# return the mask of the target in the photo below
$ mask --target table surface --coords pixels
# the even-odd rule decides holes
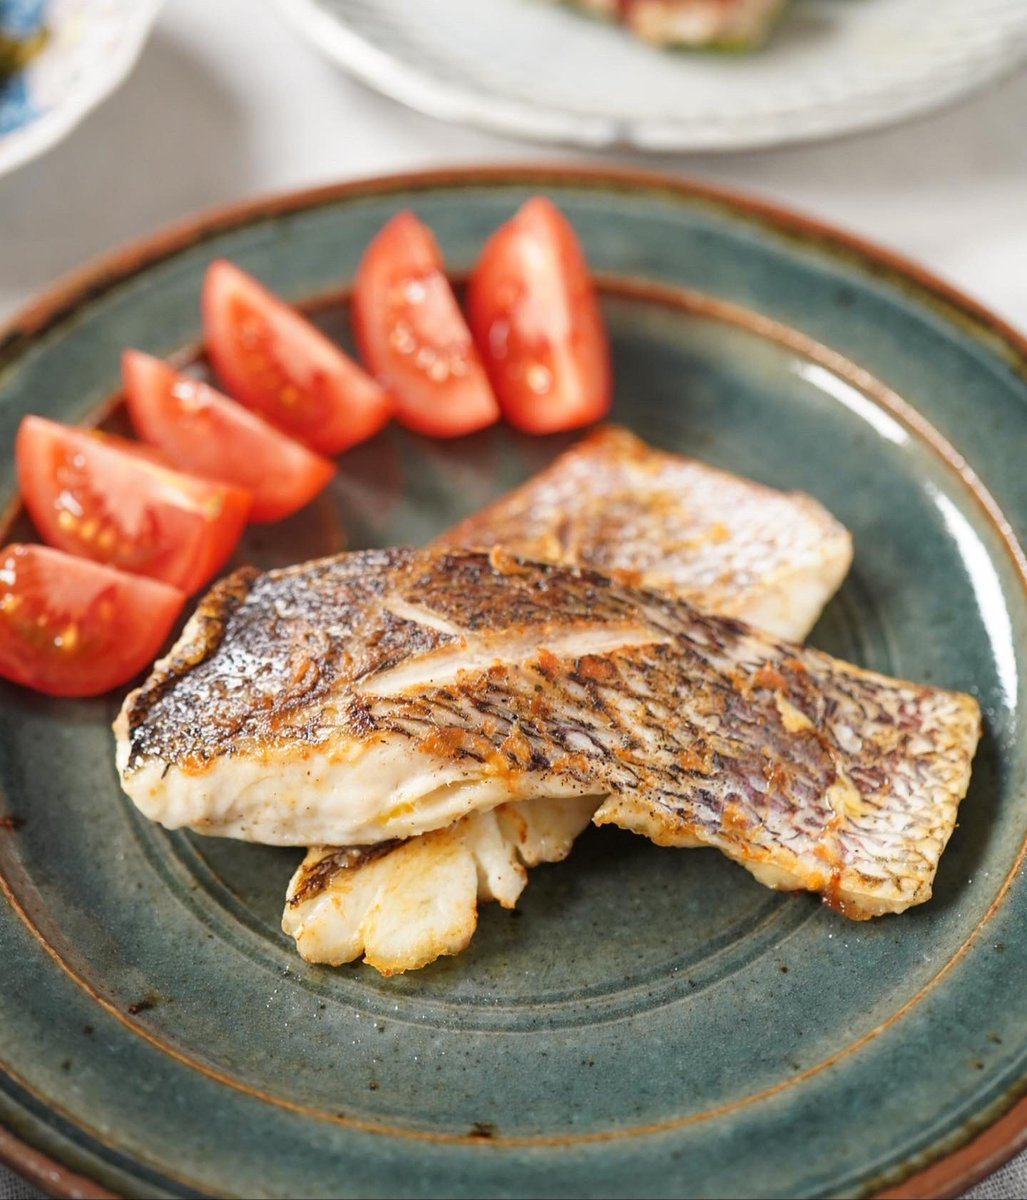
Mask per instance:
[[[0,182],[0,321],[58,276],[110,248],[192,212],[241,198],[377,173],[463,163],[526,161],[596,162],[597,155],[529,144],[437,122],[370,92],[323,59],[285,25],[267,0],[176,0],[166,7],[139,64],[126,84],[50,154]],[[950,110],[894,129],[830,143],[726,156],[643,157],[609,153],[597,161],[663,169],[747,190],[822,218],[920,261],[1018,327],[1027,329],[1027,73],[1020,73]],[[1027,1195],[1027,1154],[968,1193],[983,1200]],[[40,1196],[0,1167],[0,1200]]]

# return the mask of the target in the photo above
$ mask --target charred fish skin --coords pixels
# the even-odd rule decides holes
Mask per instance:
[[[119,740],[127,734],[125,771],[131,772],[140,761],[156,757],[196,771],[206,762],[236,753],[241,737],[254,749],[284,741],[315,746],[327,736],[328,711],[317,706],[337,680],[353,678],[437,647],[450,638],[439,630],[397,618],[378,603],[393,571],[401,570],[411,553],[400,549],[365,551],[358,560],[344,555],[265,574],[246,566],[217,583],[201,601],[171,653],[156,664],[146,684],[128,695],[115,727]],[[372,611],[378,619],[372,628],[367,619]]]
[[[365,551],[251,579],[246,600],[235,602],[245,581],[227,585],[233,604],[215,650],[186,645],[126,705],[123,727],[123,784],[144,810],[161,815],[162,797],[200,798],[208,831],[220,820],[261,822],[260,806],[273,794],[276,812],[313,805],[315,819],[290,831],[299,840],[346,845],[428,830],[509,799],[607,794],[595,820],[640,831],[665,844],[714,845],[769,881],[819,892],[852,917],[901,910],[926,899],[968,780],[980,726],[980,712],[972,697],[887,679],[656,592],[623,586],[593,571],[536,563],[497,552]],[[318,803],[289,795],[282,771],[319,771],[331,786]],[[212,777],[212,764],[246,766],[237,779]],[[224,691],[244,660],[250,668],[247,687]],[[390,746],[403,774],[381,778]],[[322,817],[329,836],[307,838]]]
[[[441,689],[440,722],[454,716],[461,736],[472,736],[484,723],[520,766],[542,768],[612,794],[594,820],[620,825],[667,845],[714,845],[773,885],[816,891],[846,915],[856,917],[901,910],[928,899],[939,858],[954,828],[958,804],[966,792],[980,728],[980,711],[973,697],[895,681],[759,634],[738,622],[705,614],[667,596],[612,587],[604,594],[602,577],[576,571],[589,610],[605,609],[605,619],[628,622],[636,604],[655,635],[651,641],[607,654],[561,660],[544,649],[524,667],[498,666],[463,690]],[[496,563],[495,556],[477,584],[483,594],[512,578],[515,587],[551,587],[559,571],[535,568],[539,578],[525,581],[526,563]],[[401,701],[377,700],[373,712],[395,730],[414,730],[421,719],[419,698]],[[461,602],[476,593],[463,589],[448,607],[450,620],[461,623]],[[525,711],[546,712],[543,721],[520,718]]]
[[[634,586],[645,586],[684,598],[703,610],[736,617],[787,640],[802,641],[849,570],[853,555],[852,535],[817,501],[804,493],[782,492],[686,457],[653,448],[623,427],[607,424],[559,456],[546,470],[448,531],[433,543],[439,547],[491,549],[494,545],[526,558],[592,568]]]

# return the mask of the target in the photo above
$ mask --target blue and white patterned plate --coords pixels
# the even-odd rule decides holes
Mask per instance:
[[[68,133],[125,79],[136,61],[160,7],[160,0],[0,0],[0,25],[6,31],[22,37],[43,23],[50,33],[46,45],[26,69],[0,85],[0,176],[45,152]]]

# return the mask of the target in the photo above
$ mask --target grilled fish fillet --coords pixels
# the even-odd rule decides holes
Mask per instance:
[[[681,456],[655,450],[622,427],[602,427],[559,457],[547,470],[445,533],[435,545],[489,549],[497,544],[524,557],[593,568],[627,583],[642,585],[685,598],[706,611],[732,616],[789,640],[802,641],[848,572],[853,556],[851,535],[817,500],[800,493],[784,493]]]
[[[441,536],[434,545],[490,548],[497,544],[524,557],[597,567],[622,579],[683,596],[702,608],[742,617],[786,637],[802,640],[847,572],[853,552],[849,533],[808,495],[782,493],[695,461],[653,449],[624,428],[610,425],[591,434],[555,460],[547,470]],[[413,968],[465,948],[476,926],[478,904],[492,899],[513,908],[527,880],[526,867],[564,858],[600,803],[600,797],[552,802],[511,802],[488,814],[470,816],[445,830],[372,848],[312,847],[290,884],[282,923],[306,960],[338,964],[360,956],[386,974]],[[485,856],[509,864],[499,873],[482,866]]]
[[[424,833],[509,800],[604,795],[595,820],[643,833],[664,845],[715,845],[772,886],[813,890],[852,917],[902,910],[926,899],[968,781],[980,725],[979,707],[969,696],[887,679],[659,593],[621,585],[598,573],[480,552],[395,549],[358,552],[266,574],[244,569],[211,590],[170,656],[128,700],[116,724],[122,785],[146,815],[167,825],[281,844],[361,845]]]

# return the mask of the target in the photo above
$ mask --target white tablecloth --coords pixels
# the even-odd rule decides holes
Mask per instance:
[[[0,181],[0,320],[52,280],[90,257],[197,209],[263,193],[382,172],[479,161],[595,161],[595,156],[526,144],[422,118],[364,89],[321,58],[280,21],[269,0],[171,0],[132,78],[66,141],[41,160]],[[892,130],[828,144],[730,156],[644,159],[640,163],[744,188],[819,216],[920,260],[1022,329],[1027,319],[1027,74],[1020,74],[950,111]],[[1026,1158],[992,1177],[969,1194],[983,1198],[1027,1196]],[[0,1167],[0,1200],[37,1196]],[[613,154],[606,161],[641,161]]]

